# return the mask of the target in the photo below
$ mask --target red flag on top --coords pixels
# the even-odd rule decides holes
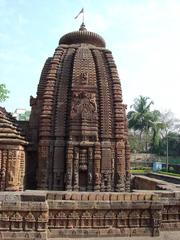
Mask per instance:
[[[79,12],[77,16],[75,16],[75,19],[77,19],[82,12],[84,15],[84,8],[82,8],[80,12]]]

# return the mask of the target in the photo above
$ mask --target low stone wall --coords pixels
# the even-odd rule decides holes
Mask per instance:
[[[142,176],[138,175],[140,176],[134,176],[133,179],[132,183],[133,187],[133,189],[144,190],[156,190],[158,184],[156,180],[155,182],[154,179],[152,180],[146,177],[147,176]]]
[[[180,229],[180,191],[177,191],[177,185],[169,183],[165,181],[148,177],[146,176],[135,176],[132,181],[133,186],[135,189],[144,190],[154,190],[152,191],[148,191],[149,194],[154,193],[159,197],[163,206],[161,211],[162,219],[160,226],[161,226],[161,231],[168,231],[175,230],[179,231]],[[162,190],[160,191],[153,191],[155,190]],[[137,194],[140,191],[136,191]]]
[[[159,235],[160,212],[162,207],[161,203],[158,201],[156,196],[152,194],[132,194],[124,193],[126,194],[112,193],[89,193],[84,193],[48,194],[49,216],[49,237],[54,238],[59,236],[66,237],[70,236],[77,237],[82,237],[86,236],[91,237],[114,236],[124,236],[155,235],[153,236]]]
[[[159,179],[157,179],[149,177],[142,175],[135,175],[132,179],[132,189],[143,190],[165,190],[172,189],[173,187],[173,185]]]
[[[149,163],[147,162],[152,162],[158,159],[158,156],[154,154],[140,153],[131,153],[131,156],[130,161],[132,162],[136,162],[136,163],[140,162],[144,162]]]
[[[163,191],[165,192],[160,192],[158,193],[161,200],[163,204],[162,213],[161,211],[162,217],[162,218],[160,230],[163,231],[172,231],[170,230],[176,231],[180,231],[180,192],[173,192]]]
[[[180,184],[180,177],[176,176],[172,176],[158,173],[148,173],[147,176],[153,178],[154,180],[154,178],[165,181],[171,183],[176,184]]]
[[[84,237],[123,236],[158,236],[161,230],[167,229],[172,230],[180,229],[180,220],[179,216],[180,202],[180,194],[167,192],[158,192],[156,195],[154,192],[120,193],[98,193],[94,192],[89,193],[73,192],[53,192],[27,191],[22,193],[6,192],[0,192],[0,239],[12,240],[17,239],[44,239],[66,237]]]
[[[15,239],[21,240],[19,239],[47,239],[48,217],[48,205],[46,199],[46,195],[43,194],[39,195],[38,192],[30,194],[23,193],[7,192],[0,192],[0,239],[4,239],[8,240]]]

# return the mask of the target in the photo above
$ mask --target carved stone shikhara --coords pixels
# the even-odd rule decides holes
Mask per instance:
[[[105,42],[98,34],[87,31],[84,25],[78,31],[66,34],[60,39],[59,44],[52,58],[48,58],[43,69],[39,84],[36,98],[31,98],[32,111],[30,121],[30,127],[34,130],[31,137],[34,144],[37,148],[34,155],[38,162],[37,181],[37,189],[46,189],[76,191],[114,191],[121,192],[130,190],[129,156],[129,149],[127,133],[126,105],[123,104],[121,87],[116,66],[113,59],[111,52],[105,48]]]
[[[0,107],[0,191],[16,191],[23,190],[24,188],[25,165],[25,149],[24,147],[27,143],[18,128],[17,123],[13,117],[9,114],[4,109]]]

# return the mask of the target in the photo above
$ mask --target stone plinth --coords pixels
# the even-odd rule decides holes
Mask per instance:
[[[46,194],[39,194],[38,192],[29,194],[17,192],[18,193],[8,192],[0,192],[0,203],[1,201],[0,210],[0,239],[12,240],[17,239],[43,239],[43,240],[47,239],[48,209],[46,198]]]
[[[1,239],[49,239],[65,237],[100,237],[107,236],[111,237],[136,236],[158,236],[160,231],[169,230],[180,230],[180,220],[178,210],[180,206],[180,194],[164,191],[156,193],[151,192],[147,193],[94,193],[86,192],[82,193],[78,192],[52,192],[30,191],[24,192],[10,193],[4,192],[0,192],[0,233]]]

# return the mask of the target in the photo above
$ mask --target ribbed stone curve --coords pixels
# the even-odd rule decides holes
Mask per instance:
[[[59,41],[59,44],[65,44],[70,45],[72,44],[83,43],[95,45],[97,47],[105,47],[106,45],[104,39],[99,35],[93,32],[87,31],[88,30],[85,30],[81,31],[76,31],[65,34]]]
[[[0,136],[0,143],[7,142],[7,141],[13,143],[15,142],[21,144],[25,145],[26,143],[25,139],[21,134],[17,126],[16,127],[15,119],[2,108],[0,106],[0,129],[1,127]]]

